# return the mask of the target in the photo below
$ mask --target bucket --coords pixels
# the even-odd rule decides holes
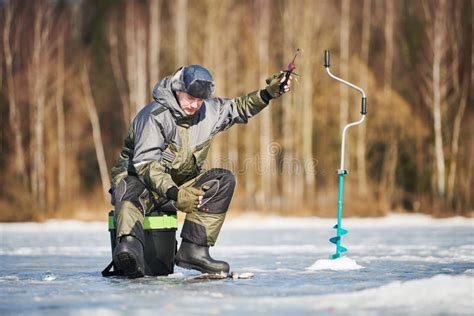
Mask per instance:
[[[176,234],[177,226],[177,218],[176,213],[165,213],[158,211],[152,211],[144,217],[144,222],[143,224],[145,240],[144,250],[145,268],[145,274],[149,276],[159,276],[168,275],[174,273],[174,261],[177,248]],[[114,217],[114,211],[108,212],[108,228],[110,235],[112,255],[116,244],[116,228]],[[114,264],[114,273],[120,275],[120,270],[118,272]]]

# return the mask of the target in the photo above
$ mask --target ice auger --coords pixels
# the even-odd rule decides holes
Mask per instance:
[[[337,235],[329,239],[330,242],[336,245],[336,250],[335,254],[331,255],[332,260],[340,257],[342,253],[347,252],[347,249],[341,245],[341,237],[349,232],[346,229],[342,228],[342,217],[343,195],[343,191],[344,177],[349,173],[344,167],[344,159],[345,139],[348,128],[361,124],[364,120],[367,113],[366,109],[367,105],[367,99],[364,90],[334,75],[330,71],[330,55],[329,50],[325,50],[324,57],[324,66],[329,76],[334,79],[358,91],[362,95],[361,104],[361,117],[359,121],[350,123],[345,126],[342,131],[341,154],[340,167],[337,171],[339,180],[338,183],[338,201],[337,224],[333,228],[337,230]]]

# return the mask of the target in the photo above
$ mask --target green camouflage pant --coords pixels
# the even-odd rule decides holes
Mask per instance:
[[[205,185],[209,188],[204,195],[202,205],[199,210],[187,215],[181,233],[181,237],[195,244],[206,246],[213,246],[217,239],[222,226],[234,192],[235,186],[235,177],[229,170],[217,169],[211,169],[201,174],[196,178],[185,183],[180,188],[189,186],[200,187]],[[153,204],[153,201],[148,191],[138,179],[134,177],[128,176],[121,180],[114,190],[115,204],[115,217],[117,233],[117,238],[126,235],[133,235],[143,242],[144,238],[143,231],[143,225],[144,215],[151,210],[158,207],[164,213],[177,211],[173,201],[166,201],[157,206]]]

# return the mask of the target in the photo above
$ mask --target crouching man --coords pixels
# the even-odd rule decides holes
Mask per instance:
[[[277,74],[268,79],[266,88],[248,94],[234,99],[213,98],[214,82],[211,73],[205,68],[198,65],[190,65],[179,69],[159,82],[153,90],[153,101],[144,107],[132,121],[117,163],[112,169],[112,190],[117,236],[117,245],[113,251],[114,265],[127,276],[132,278],[141,277],[145,275],[143,222],[145,214],[154,208],[170,208],[187,213],[181,234],[182,242],[175,259],[177,265],[184,268],[198,270],[204,273],[228,273],[230,269],[228,262],[213,259],[209,253],[209,247],[214,245],[217,239],[231,201],[235,187],[235,177],[230,171],[223,169],[212,169],[205,171],[201,169],[215,135],[237,123],[245,123],[268,105],[271,100],[290,90],[291,78],[285,82],[284,72]]]

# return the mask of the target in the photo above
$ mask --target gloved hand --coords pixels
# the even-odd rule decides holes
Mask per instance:
[[[205,192],[199,189],[191,187],[186,187],[188,188],[183,188],[178,191],[178,198],[175,204],[176,208],[183,212],[187,213],[191,213],[194,211],[196,211],[200,202],[200,197],[204,196]]]
[[[280,96],[281,96],[280,86],[281,84],[284,80],[285,73],[283,72],[279,72],[266,79],[267,87],[265,88],[266,90],[272,98],[276,98]]]

